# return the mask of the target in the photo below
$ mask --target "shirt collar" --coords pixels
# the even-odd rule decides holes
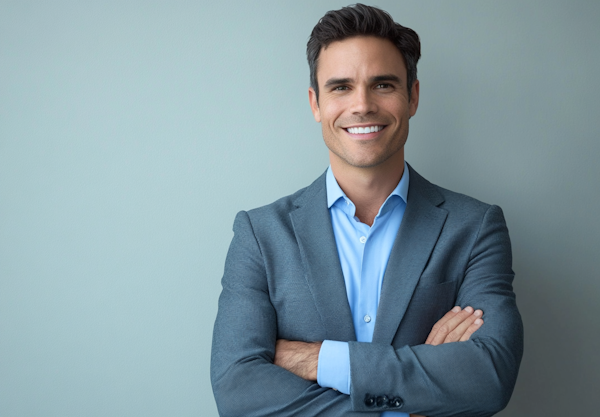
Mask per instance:
[[[328,208],[331,208],[341,197],[347,201],[351,201],[345,194],[337,182],[332,171],[331,166],[329,166],[326,175],[326,180],[327,198]],[[401,179],[386,201],[382,206],[383,208],[390,199],[390,197],[394,195],[398,196],[403,200],[406,205],[409,185],[409,170],[406,162],[404,162],[404,171]]]

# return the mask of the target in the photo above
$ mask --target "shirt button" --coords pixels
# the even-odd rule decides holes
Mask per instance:
[[[363,236],[359,238],[360,242],[364,244],[366,242],[367,238],[364,236]]]
[[[364,317],[364,321],[367,323],[369,323],[371,321],[371,317],[369,315],[365,315]]]

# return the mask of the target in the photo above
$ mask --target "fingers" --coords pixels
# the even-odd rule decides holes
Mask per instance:
[[[435,324],[426,341],[426,344],[437,345],[445,343],[468,340],[472,334],[480,328],[483,323],[481,319],[482,314],[481,310],[475,310],[469,306],[462,310],[457,306],[450,311]]]
[[[461,311],[459,306],[455,307],[434,325],[432,332],[433,334],[429,344],[434,345],[438,345],[444,343],[447,336],[461,323],[472,314],[473,310],[470,306]]]
[[[441,319],[436,322],[426,340],[426,344],[432,344],[433,339],[440,329],[443,326],[452,318],[456,316],[461,310],[460,306],[455,306],[454,308],[444,315]]]
[[[479,328],[482,322],[483,321],[479,318],[483,315],[481,310],[476,310],[461,322],[457,324],[456,328],[449,333],[444,340],[444,343],[447,343],[459,341],[465,336],[470,329],[472,330],[467,336],[465,340],[468,340],[471,334]],[[479,319],[481,323],[477,324],[474,323]],[[468,306],[465,310],[470,309]],[[474,329],[471,328],[475,325]]]
[[[468,328],[460,339],[459,341],[465,341],[469,340],[472,334],[480,328],[483,323],[483,321],[481,318],[477,318]]]

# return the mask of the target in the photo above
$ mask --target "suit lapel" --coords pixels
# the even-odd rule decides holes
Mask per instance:
[[[373,339],[373,343],[391,344],[395,334],[406,311],[416,286],[440,234],[446,219],[447,211],[436,207],[444,201],[442,195],[427,181],[409,167],[410,173],[410,180],[407,207],[398,233],[396,237],[384,276]]]
[[[338,254],[329,211],[327,207],[325,173],[310,186],[306,190],[295,202],[298,208],[290,213],[290,215],[306,273],[305,276],[326,332],[327,339],[331,340],[350,341],[356,340],[351,313]]]

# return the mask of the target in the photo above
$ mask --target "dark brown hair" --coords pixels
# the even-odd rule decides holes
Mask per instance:
[[[387,12],[378,8],[358,3],[338,10],[333,10],[326,13],[313,29],[307,44],[307,56],[310,72],[310,84],[315,91],[318,100],[319,91],[317,80],[317,72],[318,60],[321,49],[326,47],[333,42],[356,36],[374,36],[390,40],[398,49],[403,57],[407,72],[407,84],[409,99],[413,83],[417,78],[417,63],[420,57],[420,41],[416,32],[395,22]]]

